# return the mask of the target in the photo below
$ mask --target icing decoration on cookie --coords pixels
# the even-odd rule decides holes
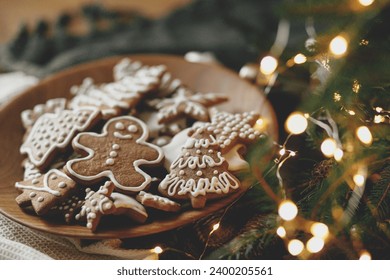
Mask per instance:
[[[94,191],[89,188],[86,189],[86,193],[84,205],[82,206],[80,211],[75,217],[76,220],[83,220],[85,219],[87,223],[86,226],[93,232],[95,231],[100,221],[102,215],[107,215],[115,212],[115,207],[113,202],[110,198],[110,196],[113,191],[115,187],[110,181],[106,181],[105,184],[100,187],[98,191]]]
[[[136,196],[136,200],[140,202],[142,205],[153,208],[168,212],[175,212],[180,211],[181,207],[182,206],[178,203],[173,201],[165,197],[161,197],[161,196],[145,192],[146,191],[142,191]]]
[[[77,132],[86,130],[92,127],[99,118],[99,112],[95,109],[88,107],[72,110],[65,110],[55,113],[47,113],[43,115],[37,120],[25,142],[21,145],[20,152],[23,154],[27,154],[29,159],[35,166],[41,170],[47,166],[58,151],[66,149]]]
[[[204,121],[208,121],[209,117],[207,107],[218,104],[227,100],[227,97],[221,94],[213,93],[204,93],[206,94],[198,93],[194,94],[189,90],[183,87],[178,89],[176,93],[170,98],[166,98],[155,102],[154,107],[159,110],[159,123],[169,122],[183,115],[190,117],[197,120]]]
[[[81,208],[84,203],[84,199],[82,198],[78,195],[73,195],[73,196],[69,198],[61,203],[52,207],[49,213],[51,213],[58,216],[62,216],[65,222],[68,224],[72,223],[75,219],[75,215],[79,212]]]
[[[166,123],[162,124],[158,123],[158,114],[157,112],[145,111],[146,112],[141,112],[138,116],[141,120],[145,122],[149,130],[149,134],[150,138],[156,138],[160,136],[174,136],[187,127],[186,121],[185,118],[181,118],[174,121],[175,122]]]
[[[199,138],[203,137],[204,133],[208,134],[212,133],[216,138],[219,145],[223,153],[226,153],[230,148],[239,143],[248,144],[253,142],[260,138],[261,133],[253,128],[253,126],[259,117],[259,114],[255,112],[249,112],[233,114],[225,112],[217,112],[212,118],[211,123],[202,124],[194,127],[193,129],[194,133],[190,134],[192,137]]]
[[[113,98],[98,86],[94,84],[94,80],[91,78],[85,78],[80,86],[72,86],[70,90],[72,95],[74,95],[68,106],[73,109],[76,109],[81,107],[90,106],[98,108],[101,112],[104,118],[107,119],[119,115],[122,109],[129,109],[129,103],[124,101]]]
[[[170,168],[170,172],[159,185],[158,189],[163,195],[178,199],[182,199],[189,198],[193,208],[204,208],[207,199],[212,199],[222,197],[236,190],[241,186],[239,180],[232,175],[228,170],[228,164],[218,149],[218,145],[213,137],[199,139],[190,139],[190,144],[185,146],[182,150],[181,154],[172,164]],[[215,152],[209,154],[209,150],[214,150]],[[197,152],[199,149],[200,153]]]
[[[41,104],[35,105],[33,109],[31,110],[26,110],[22,111],[21,116],[22,123],[24,127],[28,130],[32,127],[39,117],[46,113],[56,113],[60,111],[65,109],[66,103],[66,99],[64,98],[58,98],[54,99],[49,99],[45,104]]]
[[[16,199],[16,201],[21,207],[30,206],[30,204],[38,215],[44,215],[55,205],[65,200],[75,192],[76,188],[76,183],[64,173],[56,169],[52,169],[45,174],[35,178],[16,183],[15,187],[22,192]]]
[[[134,75],[134,73],[140,69],[143,65],[140,61],[133,61],[129,58],[125,58],[120,61],[114,66],[113,71],[114,81],[118,81],[125,77]]]
[[[188,128],[183,130],[179,133],[174,136],[169,144],[166,145],[161,147],[163,151],[165,156],[164,161],[164,166],[166,170],[170,170],[169,169],[171,165],[180,154],[183,146],[189,138],[188,134],[191,130],[191,128]]]
[[[42,175],[39,169],[33,164],[28,160],[30,159],[26,159],[23,161],[24,173],[23,180],[28,180],[37,178],[41,176]]]
[[[147,220],[148,216],[146,210],[142,204],[138,202],[135,198],[119,193],[115,192],[111,194],[111,198],[113,201],[114,205],[116,209],[113,213],[115,215],[125,215],[129,217],[133,220],[139,223],[143,223]]]
[[[66,169],[70,175],[79,181],[92,183],[97,182],[105,178],[109,178],[115,186],[123,191],[133,192],[137,192],[146,188],[152,180],[150,175],[141,170],[140,166],[147,165],[156,165],[162,161],[163,155],[161,148],[147,142],[148,136],[148,131],[146,126],[143,122],[136,118],[131,116],[124,116],[111,119],[104,126],[101,134],[91,133],[80,133],[73,141],[73,147],[80,152],[88,153],[86,157],[71,160],[67,162]]]
[[[162,76],[161,81],[161,83],[158,89],[158,95],[156,95],[160,98],[166,97],[174,93],[182,84],[181,80],[173,78],[172,74],[168,72],[167,72]]]

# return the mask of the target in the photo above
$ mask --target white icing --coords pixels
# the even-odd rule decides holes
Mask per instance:
[[[142,216],[147,217],[148,215],[145,208],[137,200],[132,197],[119,193],[115,192],[111,194],[111,199],[112,197],[114,205],[120,212],[124,209],[135,211],[142,215]]]
[[[225,159],[221,156],[221,152],[217,152],[218,161],[215,161],[212,157],[208,155],[204,155],[200,157],[191,156],[187,158],[183,158],[182,156],[179,156],[172,164],[170,168],[172,169],[177,168],[181,169],[186,168],[195,169],[199,168],[214,167],[222,165]]]
[[[120,146],[117,144],[113,144],[112,147],[112,149],[117,150],[119,150]]]
[[[163,197],[149,193],[142,191],[137,195],[137,201],[138,199],[141,203],[145,203],[146,200],[151,200],[155,202],[159,202],[164,204],[173,205],[178,205],[179,207],[179,204],[165,197]]]
[[[125,128],[124,124],[120,122],[117,122],[115,125],[115,129],[122,130]]]
[[[56,174],[62,178],[67,178],[65,179],[71,180],[67,175],[60,171],[55,169],[52,169],[45,174],[43,180],[43,186],[38,186],[40,187],[29,185],[24,185],[23,183],[17,182],[15,185],[16,188],[24,190],[32,190],[50,193],[51,194],[55,196],[59,196],[62,194],[58,191],[54,190],[49,187],[49,179],[52,174]]]
[[[228,172],[223,172],[218,175],[211,178],[199,178],[198,180],[181,178],[173,174],[170,174],[166,176],[159,186],[159,189],[165,190],[169,196],[175,197],[176,196],[184,196],[189,194],[194,197],[198,197],[200,195],[205,195],[209,193],[220,194],[227,194],[231,189],[235,189],[239,188],[240,184],[238,180],[232,175]]]
[[[118,153],[114,151],[111,151],[109,154],[110,157],[114,158],[118,156]]]
[[[128,126],[127,130],[130,132],[135,133],[139,130],[138,129],[136,125],[132,125]]]
[[[123,139],[128,140],[133,138],[133,136],[131,135],[124,135],[119,132],[116,131],[113,133],[114,137],[115,137],[119,139]]]
[[[106,161],[106,165],[112,166],[112,164],[113,166],[115,162],[114,159],[110,158],[109,157]]]

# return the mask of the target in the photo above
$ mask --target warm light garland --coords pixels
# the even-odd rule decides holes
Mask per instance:
[[[260,71],[265,75],[270,75],[274,73],[278,66],[278,62],[276,58],[272,56],[266,56],[261,60],[260,65]]]
[[[340,56],[344,55],[347,51],[348,47],[348,43],[346,39],[342,36],[340,35],[338,36],[337,36],[333,39],[332,40],[329,45],[329,49],[332,54],[336,56]]]

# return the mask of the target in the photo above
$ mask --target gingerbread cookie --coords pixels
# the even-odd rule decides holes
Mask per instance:
[[[108,95],[100,88],[94,84],[93,78],[85,78],[80,86],[72,86],[70,90],[71,94],[74,95],[69,104],[69,108],[73,109],[77,109],[81,107],[94,107],[98,109],[101,113],[104,119],[108,119],[119,115],[123,109],[128,109],[129,105],[128,102],[123,101],[115,99]]]
[[[204,208],[207,199],[214,199],[222,197],[238,190],[240,186],[239,180],[228,171],[228,164],[222,155],[217,142],[212,135],[204,135],[204,137],[199,139],[195,138],[189,138],[183,148],[181,154],[172,164],[170,168],[170,172],[159,185],[157,190],[165,196],[177,199],[185,199],[189,198],[193,208]]]
[[[66,99],[64,98],[58,98],[54,99],[49,99],[45,104],[41,104],[35,105],[33,109],[31,110],[26,110],[22,111],[21,116],[22,123],[24,127],[27,131],[31,129],[34,124],[43,114],[48,113],[56,113],[65,109],[66,105]]]
[[[140,61],[132,61],[132,60],[128,58],[124,58],[115,65],[113,69],[113,76],[115,81],[118,81],[125,77],[131,76],[140,69],[143,65]]]
[[[79,212],[85,200],[78,194],[76,194],[61,203],[57,205],[53,206],[48,214],[53,214],[53,215],[62,217],[67,224],[70,224],[74,222],[76,214]]]
[[[37,178],[41,176],[42,175],[39,169],[26,158],[22,163],[22,165],[24,169],[24,173],[23,180],[28,180]]]
[[[20,152],[23,154],[27,154],[29,159],[35,166],[41,170],[43,170],[47,167],[58,152],[66,149],[70,145],[71,141],[77,132],[87,130],[93,126],[98,121],[100,116],[98,111],[93,108],[81,108],[77,110],[63,110],[57,113],[47,113],[43,115],[37,120],[25,142],[21,145]]]
[[[183,118],[177,120],[173,122],[161,124],[157,121],[159,117],[157,112],[145,111],[138,114],[138,118],[145,122],[149,130],[149,136],[154,139],[160,136],[174,136],[187,127],[186,120]]]
[[[35,212],[39,215],[44,215],[55,205],[64,201],[76,191],[76,183],[64,173],[56,169],[52,169],[45,174],[35,178],[16,183],[15,187],[23,192],[16,198],[16,202],[22,207],[32,206]]]
[[[67,172],[74,178],[79,181],[88,183],[95,183],[100,181],[105,178],[109,178],[117,188],[123,191],[132,193],[142,191],[149,185],[152,180],[150,176],[139,167],[146,165],[153,166],[159,164],[163,158],[163,152],[160,148],[150,143],[146,142],[148,138],[148,131],[146,126],[143,122],[136,118],[131,116],[123,116],[111,119],[105,125],[101,134],[91,133],[80,133],[73,141],[73,147],[78,151],[87,155],[81,158],[71,160],[67,162],[66,167]]]
[[[249,112],[233,114],[225,112],[217,112],[212,118],[211,123],[207,123],[196,126],[193,130],[194,132],[189,134],[193,137],[197,137],[199,134],[201,138],[203,132],[212,133],[216,139],[223,153],[225,153],[238,143],[249,144],[259,139],[261,133],[253,128],[254,125],[259,117],[259,114],[255,112]]]
[[[150,104],[160,111],[159,112],[158,119],[159,123],[164,123],[169,122],[180,117],[184,115],[193,119],[203,121],[209,121],[209,116],[207,108],[208,107],[221,103],[227,100],[227,97],[221,94],[213,93],[204,93],[206,94],[198,93],[194,94],[188,88],[180,87],[177,91],[172,97],[158,100]]]
[[[144,206],[160,210],[167,212],[176,212],[180,211],[181,207],[182,206],[178,203],[173,201],[165,197],[163,197],[153,194],[142,191],[136,196],[136,200],[140,202]]]
[[[133,220],[139,223],[143,223],[147,220],[148,216],[148,215],[145,209],[142,204],[140,204],[137,200],[132,197],[119,193],[113,193],[112,192],[111,197],[114,203],[115,208],[116,208],[115,212],[112,213],[115,215],[125,215],[129,217]]]
[[[100,221],[102,215],[106,215],[114,213],[116,209],[113,202],[110,198],[110,196],[113,191],[115,187],[110,181],[106,181],[96,192],[88,188],[86,190],[85,202],[80,211],[75,217],[76,220],[86,220],[86,225],[93,233],[96,229]]]

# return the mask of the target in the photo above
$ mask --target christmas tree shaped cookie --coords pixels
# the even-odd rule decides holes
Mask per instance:
[[[193,208],[203,208],[208,199],[213,199],[220,198],[238,190],[240,186],[239,180],[228,171],[228,164],[222,155],[216,140],[213,136],[203,133],[203,138],[189,138],[183,148],[181,154],[172,164],[170,168],[170,172],[159,185],[158,190],[165,196],[175,199],[190,199]]]
[[[72,144],[75,150],[87,156],[68,161],[66,165],[66,169],[70,176],[79,181],[92,184],[101,181],[105,178],[109,178],[117,188],[123,191],[133,193],[143,190],[151,183],[151,176],[142,170],[141,166],[147,165],[152,166],[156,165],[162,161],[163,157],[163,152],[159,147],[147,142],[148,134],[148,130],[145,124],[140,120],[131,116],[115,117],[108,121],[105,125],[101,134],[91,133],[80,133],[74,140]]]
[[[99,119],[99,113],[96,109],[87,107],[73,110],[64,110],[54,113],[47,113],[41,116],[35,123],[25,142],[21,145],[20,152],[23,154],[27,154],[31,163],[41,170],[44,170],[59,151],[64,150],[69,146],[73,138],[77,132],[84,131],[92,127]]]

